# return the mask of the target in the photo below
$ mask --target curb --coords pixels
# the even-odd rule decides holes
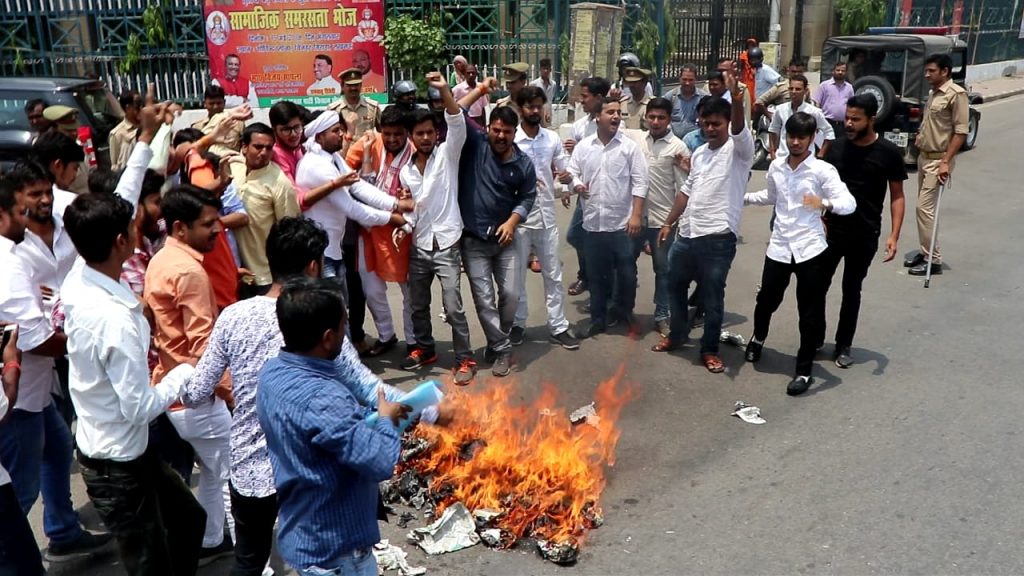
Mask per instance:
[[[990,95],[983,95],[984,103],[988,103],[1008,98],[1019,95],[1024,94],[1024,87],[1008,90]]]

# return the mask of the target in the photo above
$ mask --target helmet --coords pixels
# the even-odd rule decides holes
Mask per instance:
[[[414,82],[407,80],[402,80],[395,83],[392,87],[391,91],[393,96],[397,98],[411,94],[415,94],[417,90],[417,86]]]
[[[637,55],[633,53],[629,52],[625,52],[620,55],[616,65],[620,68],[625,67],[640,67],[640,61]]]
[[[747,54],[748,60],[753,61],[764,61],[764,54],[762,49],[756,46],[748,49]]]
[[[427,91],[427,96],[429,101],[438,101],[442,99],[441,93],[438,89],[433,87],[429,87]]]

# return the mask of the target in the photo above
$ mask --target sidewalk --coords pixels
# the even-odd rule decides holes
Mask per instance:
[[[1011,97],[1017,95],[1024,94],[1024,75],[1017,75],[1009,77],[1002,77],[982,82],[977,82],[970,85],[971,90],[981,95],[985,102],[990,102]]]

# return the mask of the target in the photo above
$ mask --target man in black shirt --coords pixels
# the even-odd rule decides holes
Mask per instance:
[[[842,301],[836,334],[833,360],[838,367],[847,368],[854,363],[850,352],[860,308],[862,284],[877,249],[882,225],[882,214],[887,186],[890,195],[891,232],[886,240],[884,262],[890,262],[895,256],[905,209],[903,182],[908,177],[899,148],[875,133],[874,124],[878,106],[874,97],[864,94],[851,97],[847,103],[845,122],[846,140],[836,140],[824,159],[834,165],[857,203],[856,211],[848,216],[826,215],[828,250],[827,272],[831,280],[841,259],[846,259],[842,281]]]

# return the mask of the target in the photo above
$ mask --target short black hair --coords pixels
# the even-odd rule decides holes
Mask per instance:
[[[506,125],[516,129],[519,123],[519,118],[515,110],[508,106],[500,106],[502,107],[497,107],[491,112],[488,125],[492,124],[496,121],[500,121]]]
[[[734,57],[724,56],[719,58],[717,64],[721,64],[725,62],[730,62],[735,63],[736,59]]]
[[[90,173],[87,180],[88,188],[89,192],[97,194],[113,194],[116,189],[120,176],[120,172],[116,172],[106,168],[98,168]]]
[[[87,263],[98,263],[106,261],[110,256],[117,236],[122,235],[127,238],[135,216],[135,210],[131,203],[117,195],[88,193],[79,196],[66,208],[63,218],[64,225],[78,253]]]
[[[0,211],[10,213],[16,204],[16,188],[14,182],[8,177],[6,175],[0,174]]]
[[[878,100],[873,96],[866,93],[854,95],[847,100],[847,108],[856,108],[862,110],[868,118],[872,118],[876,117],[878,109]]]
[[[239,61],[241,60],[239,56],[237,54],[233,53],[226,55],[225,57],[225,61],[226,63],[227,59],[232,58],[238,59]]]
[[[788,67],[794,67],[792,66],[800,67],[806,69],[807,63],[803,58],[794,55],[788,63]]]
[[[436,130],[437,126],[436,118],[431,111],[421,108],[415,108],[407,113],[405,116],[407,129],[409,133],[413,132],[416,126],[420,124],[428,121],[432,123]]]
[[[731,119],[731,114],[732,106],[730,102],[721,97],[710,97],[703,105],[700,110],[700,118],[708,118],[716,115],[724,117],[727,121]]]
[[[61,132],[55,131],[49,131],[40,135],[32,147],[32,153],[38,161],[47,167],[56,159],[66,164],[73,162],[82,162],[86,159],[82,147],[71,137]]]
[[[595,76],[583,79],[580,83],[581,87],[587,89],[590,94],[603,97],[607,95],[611,88],[611,83],[605,78]]]
[[[132,90],[125,90],[119,95],[118,102],[122,109],[126,108],[129,106],[136,106],[137,101],[141,99],[141,95],[138,91]]]
[[[789,76],[788,80],[789,82],[796,81],[803,83],[805,90],[808,85],[808,80],[806,76],[802,74],[794,74]]]
[[[661,97],[653,97],[648,103],[645,109],[649,111],[653,109],[661,110],[667,113],[671,118],[673,105],[672,102],[665,98]]]
[[[144,175],[138,202],[141,204],[144,199],[153,194],[160,194],[167,179],[158,172],[152,169],[147,169]]]
[[[184,128],[175,132],[172,142],[172,147],[175,148],[181,144],[186,143],[192,143],[201,139],[204,135],[201,130],[194,128]]]
[[[315,117],[314,112],[310,110],[304,106],[296,104],[299,110],[299,116],[303,124],[304,125],[309,124]],[[341,116],[341,121],[344,125],[344,115],[339,113],[339,116]]]
[[[241,141],[243,145],[247,145],[251,143],[252,137],[255,134],[268,135],[273,141],[275,138],[274,132],[271,127],[261,122],[256,122],[249,125],[243,130],[242,139]]]
[[[268,116],[271,126],[282,126],[296,118],[302,119],[302,114],[300,109],[295,103],[285,100],[277,102],[271,106]]]
[[[33,183],[42,181],[51,182],[51,177],[46,167],[41,164],[36,160],[29,158],[17,162],[5,175],[8,182],[14,187],[14,191],[16,192]]]
[[[537,86],[530,86],[528,85],[520,90],[516,97],[516,104],[521,108],[528,104],[530,102],[538,98],[542,99],[543,103],[547,104],[547,98],[544,90]]]
[[[406,114],[399,106],[389,106],[381,112],[379,119],[380,127],[401,127],[408,130],[406,123]]]
[[[39,98],[35,98],[27,101],[24,108],[26,115],[30,113],[34,109],[39,106],[43,106],[45,108],[47,104],[43,99]]]
[[[328,330],[337,330],[346,319],[346,315],[341,285],[335,279],[321,278],[314,279],[301,276],[292,278],[284,284],[276,304],[276,314],[286,350],[292,352],[308,352],[319,344],[324,333]]]
[[[936,64],[941,72],[943,70],[947,70],[951,73],[953,66],[953,62],[951,56],[948,54],[934,54],[925,59],[925,64]]]
[[[176,187],[163,196],[160,203],[161,213],[168,231],[172,229],[175,222],[181,222],[189,226],[199,218],[204,207],[209,206],[218,210],[222,208],[221,200],[209,191],[198,187],[186,184]]]
[[[813,137],[817,130],[817,122],[814,117],[804,112],[797,112],[786,121],[785,128],[787,135],[799,137]]]
[[[314,60],[322,60],[328,63],[329,66],[333,67],[333,62],[332,58],[328,55],[324,54],[317,54],[314,58]]]
[[[225,91],[220,85],[216,84],[210,84],[205,88],[203,96],[204,100],[219,99],[225,99]]]
[[[542,58],[539,63],[540,68],[551,68],[552,66],[552,60],[549,58]]]
[[[724,75],[722,71],[718,70],[713,70],[707,74],[706,79],[708,82],[713,80],[717,81],[724,82]]]
[[[272,277],[275,281],[281,281],[293,276],[300,276],[311,262],[320,262],[329,243],[327,233],[315,221],[301,217],[285,217],[273,224],[267,238],[266,253]]]

